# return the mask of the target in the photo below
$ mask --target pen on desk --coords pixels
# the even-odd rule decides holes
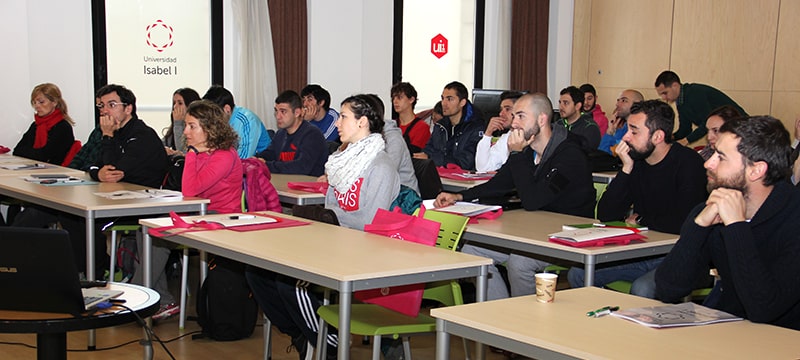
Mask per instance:
[[[591,311],[587,312],[587,316],[592,317],[599,317],[607,315],[614,311],[615,311],[619,310],[619,306],[607,306]]]
[[[232,220],[249,219],[253,219],[256,217],[253,215],[240,215],[236,216],[231,216],[228,218]]]

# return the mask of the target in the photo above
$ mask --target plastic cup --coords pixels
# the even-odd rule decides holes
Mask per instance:
[[[558,275],[554,273],[539,273],[535,275],[536,297],[537,301],[544,303],[550,303],[554,301],[556,286]]]

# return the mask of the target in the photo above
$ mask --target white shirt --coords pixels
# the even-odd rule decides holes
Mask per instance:
[[[505,163],[509,155],[507,142],[510,133],[508,132],[500,136],[496,143],[492,145],[492,135],[484,135],[476,147],[475,167],[478,172],[496,171]]]

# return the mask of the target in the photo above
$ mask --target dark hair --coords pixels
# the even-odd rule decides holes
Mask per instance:
[[[209,100],[199,100],[191,103],[187,109],[187,115],[190,115],[198,120],[201,127],[206,134],[207,138],[207,146],[211,149],[226,149],[235,148],[238,144],[238,136],[226,119],[223,109],[215,103]]]
[[[504,91],[500,94],[500,98],[501,102],[504,100],[510,99],[516,102],[523,94],[522,92],[507,90],[508,91]]]
[[[709,118],[712,116],[718,116],[722,119],[724,123],[736,118],[741,117],[741,113],[732,105],[724,105],[713,110],[709,114],[707,118]]]
[[[327,112],[330,107],[331,98],[330,93],[319,85],[315,84],[309,84],[302,89],[300,94],[301,98],[310,95],[319,102],[324,102],[323,107]]]
[[[231,112],[235,107],[234,98],[231,92],[220,85],[212,85],[208,90],[203,97],[203,99],[212,101],[217,104],[220,108],[224,108],[225,105],[227,105],[231,108]]]
[[[755,162],[764,161],[769,166],[762,184],[770,186],[786,179],[791,174],[790,154],[791,150],[789,133],[780,120],[770,116],[753,116],[748,118],[739,117],[726,122],[720,127],[720,133],[731,133],[738,137],[740,141],[736,150],[742,155],[744,165],[751,165]]]
[[[465,85],[457,81],[454,81],[449,83],[443,88],[446,89],[451,90],[455,90],[459,100],[466,99],[468,98],[468,91]]]
[[[414,99],[412,105],[412,109],[414,108],[417,102],[418,93],[414,87],[410,83],[406,82],[401,82],[392,86],[390,93],[392,98],[401,93],[405,95],[405,96],[409,98],[413,97]]]
[[[121,102],[132,106],[132,111],[131,113],[132,117],[137,118],[136,109],[136,98],[133,92],[122,85],[112,84],[108,84],[98,89],[95,95],[96,98],[100,98],[105,95],[112,93],[116,93],[119,97]]]
[[[282,104],[284,103],[289,105],[292,110],[295,110],[302,107],[302,100],[299,94],[292,90],[286,90],[281,93],[277,96],[275,100],[275,104]]]
[[[584,93],[590,93],[594,96],[596,96],[596,90],[594,86],[591,84],[588,83],[581,85],[579,88],[580,91]]]
[[[680,84],[681,82],[679,77],[676,73],[672,71],[666,70],[659,74],[655,82],[655,88],[663,84],[665,87],[670,86],[674,83]]]
[[[369,97],[373,107],[378,114],[379,116],[383,116],[385,113],[385,105],[384,103],[377,94],[364,94],[368,97]]]
[[[673,109],[665,102],[658,100],[644,100],[646,101],[636,102],[631,105],[630,115],[644,113],[646,116],[645,126],[649,129],[651,136],[658,130],[662,130],[664,133],[664,142],[668,144],[672,142],[672,132],[674,128],[674,121],[675,115]]]
[[[568,86],[560,91],[560,95],[562,95],[569,94],[574,104],[581,103],[582,106],[585,100],[584,93],[584,92],[574,86]]]
[[[180,95],[183,99],[184,103],[187,107],[193,102],[200,99],[199,94],[194,90],[190,88],[179,88],[173,93],[173,97],[176,94]],[[174,119],[171,111],[170,114],[170,125],[167,129],[166,134],[164,134],[164,138],[167,143],[170,144],[169,146],[174,148],[175,144],[173,139],[174,135]]]
[[[441,101],[438,101],[435,105],[433,109],[433,113],[434,112],[442,116],[443,116],[443,111]]]
[[[384,124],[383,115],[383,111],[378,112],[383,109],[382,101],[378,98],[378,103],[376,103],[376,95],[359,94],[346,98],[341,104],[342,108],[346,104],[350,107],[356,119],[358,119],[363,116],[367,118],[369,123],[369,129],[371,133],[382,133]]]

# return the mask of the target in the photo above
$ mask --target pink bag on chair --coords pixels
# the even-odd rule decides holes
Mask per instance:
[[[423,218],[425,210],[421,207],[418,216],[402,214],[397,207],[394,213],[383,209],[378,210],[371,224],[365,225],[364,231],[367,232],[430,246],[434,246],[438,237],[441,223]],[[425,284],[414,284],[359,291],[354,293],[354,298],[363,302],[378,305],[409,316],[416,317],[419,312]]]

